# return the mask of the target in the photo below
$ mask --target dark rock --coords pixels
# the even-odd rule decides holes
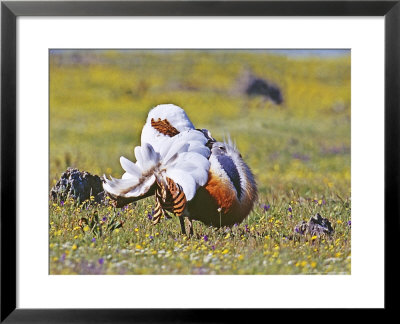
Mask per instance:
[[[94,196],[94,201],[100,203],[105,199],[105,194],[103,190],[102,181],[100,177],[96,175],[93,175],[88,172],[84,171],[80,171],[74,168],[68,168],[61,176],[61,177],[53,187],[51,190],[50,195],[51,199],[56,200],[65,200],[70,197],[79,202],[82,202],[86,200],[90,199],[90,196]]]
[[[252,76],[248,83],[245,91],[248,96],[253,96],[257,95],[266,97],[276,104],[281,104],[283,101],[283,97],[281,91],[278,86],[271,83],[263,79]]]
[[[237,85],[234,91],[237,91],[248,96],[261,96],[268,100],[272,101],[274,103],[279,105],[283,103],[283,96],[280,87],[270,81],[255,75],[250,69],[245,69],[240,75],[237,80]]]
[[[327,218],[323,218],[318,212],[315,216],[311,217],[309,221],[307,222],[304,221],[295,227],[295,233],[302,235],[306,235],[309,234],[313,236],[315,235],[319,236],[325,234],[331,235],[334,231],[329,220]]]

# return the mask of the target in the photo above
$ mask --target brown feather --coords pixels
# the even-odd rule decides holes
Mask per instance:
[[[159,117],[158,121],[155,121],[152,117],[151,122],[151,126],[159,132],[167,136],[172,137],[180,133],[179,132],[179,131],[171,125],[167,119],[161,120]]]

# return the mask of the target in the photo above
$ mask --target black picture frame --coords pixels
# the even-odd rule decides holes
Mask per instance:
[[[2,1],[1,6],[1,318],[1,322],[10,323],[53,323],[166,322],[187,323],[202,322],[234,322],[246,314],[241,310],[220,309],[209,311],[190,309],[173,310],[169,309],[100,309],[16,309],[16,246],[17,242],[16,227],[16,161],[16,138],[17,134],[16,115],[16,43],[17,39],[16,20],[18,16],[384,16],[385,20],[385,191],[384,211],[385,215],[385,309],[393,309],[395,302],[390,297],[396,286],[397,277],[394,273],[394,262],[390,252],[399,243],[391,243],[399,235],[400,222],[399,217],[400,196],[399,191],[399,175],[400,79],[400,0],[394,1],[146,1],[81,1]],[[262,316],[263,310],[246,310],[253,312],[251,317]],[[393,252],[398,257],[398,250]],[[187,298],[186,293],[181,298]]]

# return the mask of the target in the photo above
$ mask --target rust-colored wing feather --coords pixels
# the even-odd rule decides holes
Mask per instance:
[[[170,122],[166,119],[161,120],[160,117],[156,122],[152,117],[151,122],[151,126],[159,132],[167,136],[172,137],[180,133],[179,132],[179,131],[169,123]]]

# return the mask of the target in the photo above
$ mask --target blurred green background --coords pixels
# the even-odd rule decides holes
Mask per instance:
[[[140,134],[148,112],[154,106],[164,103],[173,103],[183,108],[196,127],[209,129],[214,137],[221,140],[229,136],[235,141],[245,160],[254,172],[261,195],[278,196],[293,191],[302,196],[325,196],[332,193],[350,197],[350,51],[321,51],[191,50],[50,50],[50,187],[67,167],[72,166],[98,175],[111,174],[116,177],[123,174],[118,159],[122,155],[134,160],[133,148],[140,143]],[[274,84],[281,89],[284,101],[280,106],[260,96],[249,97],[243,90],[245,75],[249,72]]]

